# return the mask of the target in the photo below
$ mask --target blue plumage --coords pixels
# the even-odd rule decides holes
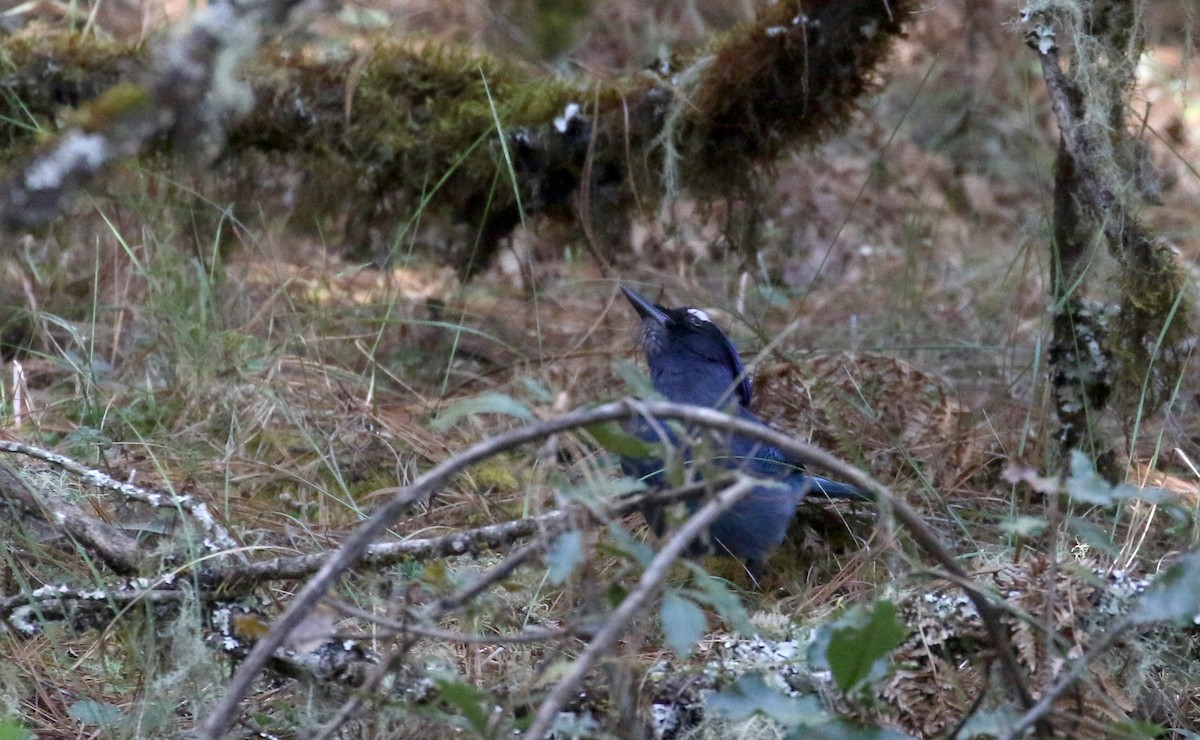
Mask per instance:
[[[669,401],[719,409],[765,426],[749,409],[752,391],[738,352],[729,339],[702,310],[686,307],[671,309],[650,302],[629,288],[621,289],[642,319],[642,341],[654,389]],[[721,467],[740,470],[772,482],[758,486],[714,523],[709,532],[717,551],[742,559],[754,576],[761,572],[770,553],[781,544],[799,502],[809,493],[834,498],[869,499],[859,488],[808,474],[801,463],[790,459],[779,450],[737,434],[725,436],[712,460]],[[622,466],[626,473],[640,478],[657,487],[665,486],[662,460],[622,458]],[[631,431],[644,440],[678,444],[677,437],[666,425],[642,420],[632,425]],[[661,535],[663,526],[661,510],[644,511],[649,524]],[[691,458],[687,450],[683,451],[686,460]]]

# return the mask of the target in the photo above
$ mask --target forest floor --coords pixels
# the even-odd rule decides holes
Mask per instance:
[[[422,247],[385,269],[351,261],[339,236],[290,228],[286,200],[271,194],[224,223],[220,238],[192,227],[225,207],[198,195],[182,210],[177,181],[129,164],[112,198],[97,187],[51,235],[25,237],[5,264],[11,299],[40,316],[31,353],[10,364],[2,436],[56,449],[115,476],[200,496],[249,547],[273,554],[330,548],[399,484],[481,438],[519,423],[503,414],[479,415],[443,428],[430,422],[464,399],[497,392],[542,418],[630,393],[619,363],[640,362],[637,319],[617,289],[628,284],[665,304],[700,306],[727,330],[755,370],[756,410],[776,425],[861,467],[921,511],[974,572],[995,574],[996,583],[1041,583],[1048,559],[1151,578],[1166,555],[1194,548],[1196,531],[1150,506],[1095,513],[1109,545],[1066,533],[1051,546],[1021,527],[1046,515],[1044,497],[1012,481],[1020,470],[1051,471],[1058,453],[1047,379],[1049,228],[1056,132],[1035,56],[1026,49],[1014,7],[1000,2],[937,2],[909,28],[853,122],[837,137],[774,164],[763,176],[758,248],[752,258],[731,248],[723,226],[727,208],[682,200],[640,215],[629,234],[630,252],[600,266],[576,230],[534,218],[488,271],[466,284],[436,260],[437,223],[413,238]],[[116,734],[171,733],[185,723],[168,702],[152,717],[155,694],[188,685],[140,623],[79,634],[55,626],[32,638],[0,635],[10,666],[0,670],[0,689],[23,727],[43,737],[87,736],[111,706],[127,719]],[[761,631],[794,636],[856,602],[928,590],[929,577],[892,543],[888,529],[859,508],[806,504],[767,579],[756,585],[726,561],[708,563],[733,583]],[[1150,3],[1149,39],[1132,116],[1144,124],[1150,160],[1160,172],[1163,203],[1139,214],[1194,276],[1200,263],[1200,67],[1188,62],[1182,4]],[[566,471],[552,473],[556,458],[534,448],[478,466],[390,530],[398,537],[439,534],[554,509],[557,481],[620,475],[616,465],[580,439],[562,441]],[[322,43],[355,43],[387,29],[538,60],[533,2],[381,0],[354,5],[314,27]],[[648,65],[663,44],[700,39],[745,17],[751,3],[631,3],[600,3],[570,36],[572,70],[613,75]],[[1127,459],[1129,483],[1165,487],[1193,511],[1200,502],[1200,371],[1191,357],[1167,407],[1143,415],[1131,399],[1105,421]],[[421,657],[450,666],[474,685],[510,696],[534,691],[551,650],[433,646]],[[592,598],[585,584],[543,591],[537,573],[524,575],[475,616],[478,632],[504,624],[564,624]],[[886,708],[848,710],[918,735],[943,734],[969,703],[946,684],[979,678],[957,677],[879,693]],[[1196,729],[1200,682],[1159,706],[1114,670],[1094,678],[1104,708],[1082,714],[1115,727],[1123,716]],[[57,544],[27,533],[23,546],[5,556],[6,594],[84,573],[84,565],[66,566]],[[281,734],[327,711],[303,689],[278,683],[254,699]],[[126,3],[105,3],[95,23],[104,31],[127,37],[177,11],[173,4]],[[650,669],[667,661],[650,619],[624,645],[634,683],[663,694]],[[345,598],[374,606],[396,597],[393,572],[347,585]],[[481,566],[463,558],[404,577],[435,591]],[[597,532],[589,576],[607,584],[615,572]],[[153,538],[166,524],[118,509],[109,515]],[[726,634],[714,618],[709,643],[692,668],[719,653]],[[22,468],[44,484],[69,485],[46,467]],[[1097,300],[1111,299],[1111,277],[1091,283]],[[1116,269],[1100,247],[1095,268],[1102,277]],[[1031,638],[1028,663],[1051,662]],[[285,602],[290,589],[280,586],[269,599]],[[1022,607],[1042,608],[1040,589]],[[629,528],[654,540],[632,517]]]

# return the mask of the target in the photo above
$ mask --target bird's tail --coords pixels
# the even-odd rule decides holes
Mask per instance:
[[[809,483],[808,497],[823,497],[835,499],[844,499],[864,501],[870,501],[874,498],[867,492],[854,485],[836,482],[817,476],[807,476]]]

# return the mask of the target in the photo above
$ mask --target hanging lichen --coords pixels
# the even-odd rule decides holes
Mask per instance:
[[[1055,224],[1053,302],[1057,307],[1051,360],[1062,448],[1087,447],[1098,460],[1110,457],[1114,445],[1100,438],[1096,422],[1111,397],[1127,430],[1132,431],[1143,416],[1161,408],[1179,379],[1186,356],[1191,310],[1189,284],[1168,247],[1152,236],[1137,216],[1139,209],[1156,201],[1145,145],[1135,134],[1127,102],[1134,91],[1135,69],[1144,48],[1141,2],[1134,0],[1053,0],[1031,3],[1024,12],[1034,25],[1029,35],[1030,46],[1038,53],[1061,134],[1055,183]],[[1093,255],[1092,240],[1102,236],[1117,267],[1118,306],[1111,330],[1090,318],[1100,314],[1081,311]],[[1060,64],[1060,46],[1069,50],[1069,65]]]

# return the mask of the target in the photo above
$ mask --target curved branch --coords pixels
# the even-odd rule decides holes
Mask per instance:
[[[752,490],[756,483],[754,479],[739,476],[737,480],[694,513],[665,543],[643,573],[637,585],[611,614],[568,671],[551,689],[540,706],[525,736],[537,740],[548,735],[559,712],[596,661],[611,648],[627,623],[637,614],[666,578],[672,565],[684,553],[685,549],[721,515]]]
[[[953,555],[911,507],[891,494],[886,487],[836,457],[812,445],[802,443],[777,430],[711,409],[658,401],[640,401],[627,399],[525,425],[479,442],[458,455],[443,461],[401,490],[328,557],[235,672],[224,697],[204,724],[202,736],[216,740],[233,719],[233,713],[268,657],[341,576],[364,556],[369,547],[408,506],[425,500],[462,471],[490,457],[558,433],[599,423],[649,416],[677,420],[734,433],[770,445],[803,462],[829,470],[873,495],[879,506],[894,513],[921,548],[966,585],[974,581],[955,561]],[[998,653],[1006,677],[1018,692],[1025,708],[1035,704],[1022,680],[1021,673],[998,612],[982,588],[964,586],[964,590],[975,606]]]

